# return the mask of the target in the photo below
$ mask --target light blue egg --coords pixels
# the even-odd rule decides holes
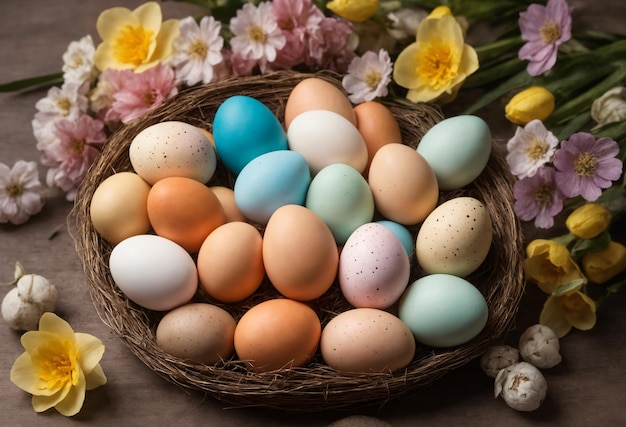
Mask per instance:
[[[360,226],[371,221],[374,214],[374,199],[367,181],[355,168],[343,163],[334,163],[323,168],[317,173],[311,182],[306,199],[305,206],[318,215],[326,224],[332,232],[337,244],[341,245],[345,243],[349,236]]]
[[[234,194],[235,202],[242,214],[252,221],[265,226],[271,215],[280,207],[289,204],[304,205],[308,188],[311,181],[310,170],[304,157],[298,153],[288,150],[278,150],[260,155],[249,162],[241,171],[236,179],[234,187]]]
[[[489,127],[485,121],[479,117],[471,115],[461,115],[445,119],[438,123],[428,130],[421,140],[416,150],[429,164],[435,173],[440,189],[445,190],[459,189],[469,184],[479,176],[486,166],[490,156],[492,139]]]
[[[483,330],[488,318],[488,308],[485,298],[475,286],[466,280],[457,276],[446,274],[431,274],[418,279],[409,285],[402,296],[399,303],[399,317],[411,330],[417,341],[429,346],[444,348],[457,346],[466,343],[475,337]]]
[[[243,168],[249,161],[262,154],[278,150],[284,150],[288,148],[286,134],[280,122],[271,110],[261,102],[249,96],[238,95],[227,98],[218,108],[214,117],[212,131],[215,145],[219,158],[227,168],[236,174],[240,173]]]
[[[393,221],[385,220],[376,221],[376,222],[388,228],[398,237],[406,251],[409,256],[413,254],[415,247],[413,236],[409,230],[405,226]]]

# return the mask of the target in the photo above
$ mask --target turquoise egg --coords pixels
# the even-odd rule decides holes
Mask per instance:
[[[433,126],[422,138],[416,150],[429,164],[435,173],[440,190],[452,190],[461,188],[469,184],[479,176],[486,166],[490,156],[492,139],[490,130],[486,122],[479,117],[471,115],[461,115],[445,119]]]
[[[420,278],[409,285],[403,294],[399,302],[399,317],[411,330],[417,341],[429,346],[444,348],[463,344],[475,337],[483,330],[488,318],[488,308],[485,298],[475,286],[466,280],[457,276],[446,274],[432,274]]]
[[[277,150],[259,156],[250,161],[241,171],[236,179],[234,187],[234,194],[235,202],[242,214],[250,220],[259,224],[265,225],[274,211],[283,206],[289,204],[304,205],[311,177],[308,165],[304,157],[298,153],[288,150]]]
[[[406,251],[409,256],[413,254],[415,247],[413,236],[409,230],[405,226],[393,221],[387,220],[380,220],[376,222],[388,228],[398,237]]]
[[[371,221],[374,214],[374,199],[367,181],[355,168],[343,163],[334,163],[321,169],[311,181],[306,199],[305,206],[316,214],[324,221],[331,231],[338,245],[344,244],[350,235],[360,226]]]
[[[238,95],[227,98],[218,108],[214,117],[212,131],[215,145],[219,158],[228,169],[236,174],[240,173],[244,166],[251,160],[258,156],[272,151],[288,149],[286,134],[279,120],[269,108],[259,101],[251,97]]]

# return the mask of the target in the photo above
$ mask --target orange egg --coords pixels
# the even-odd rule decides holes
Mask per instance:
[[[222,302],[236,302],[245,299],[256,291],[265,277],[262,255],[262,237],[259,231],[249,223],[243,222],[229,222],[217,228],[207,236],[198,253],[197,266],[200,282],[209,295]]]
[[[160,236],[170,239],[191,253],[197,252],[205,239],[214,229],[225,223],[225,213],[216,195],[205,185],[193,179],[184,177],[167,177],[156,182],[152,187],[148,195],[147,204],[148,216],[155,232]]]
[[[292,89],[286,103],[285,108],[284,119],[285,129],[288,129],[293,119],[302,112],[314,110],[328,110],[340,114],[356,126],[357,120],[351,103],[346,94],[339,88],[331,83],[319,78],[311,77],[301,81]]]
[[[276,210],[267,223],[263,239],[263,258],[266,272],[271,282],[278,291],[288,298],[301,301],[307,301],[317,298],[327,291],[335,280],[338,268],[338,250],[335,240],[331,231],[321,218],[310,210],[300,205],[285,205]]]
[[[402,143],[402,138],[399,125],[391,110],[381,103],[374,101],[368,101],[360,104],[353,108],[357,119],[357,127],[366,144],[368,153],[368,161],[366,171],[368,169],[372,159],[380,147],[389,143]]]
[[[243,315],[236,326],[234,337],[235,350],[240,360],[245,361],[251,369],[257,372],[266,372],[279,369],[304,366],[310,361],[318,347],[321,335],[321,324],[319,318],[312,308],[303,303],[288,299],[271,299],[254,306]]]

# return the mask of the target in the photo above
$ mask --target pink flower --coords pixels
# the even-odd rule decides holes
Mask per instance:
[[[352,60],[356,55],[354,51],[358,44],[358,37],[355,38],[354,29],[351,23],[347,20],[330,17],[326,17],[321,21],[319,26],[314,33],[311,34],[309,45],[309,54],[312,58],[315,64],[320,68],[345,73],[349,65]]]
[[[513,191],[515,199],[514,210],[520,219],[524,221],[529,221],[535,219],[534,223],[537,228],[551,228],[554,224],[554,216],[563,210],[563,197],[555,182],[555,172],[553,168],[545,166],[538,169],[534,175],[515,182]]]
[[[0,163],[0,223],[5,223],[9,222],[13,224],[18,225],[25,223],[31,216],[41,211],[44,205],[43,191],[43,187],[40,181],[36,162],[30,162],[18,160],[12,168],[3,163]]]
[[[527,42],[523,45],[518,54],[520,60],[530,60],[527,69],[528,73],[533,76],[541,75],[552,68],[556,62],[559,45],[571,39],[571,9],[564,0],[549,0],[546,6],[532,3],[525,12],[520,13],[519,24],[523,40]]]
[[[555,153],[553,162],[557,170],[555,179],[557,184],[564,195],[568,197],[574,197],[581,195],[586,201],[595,201],[601,194],[603,189],[611,187],[613,181],[618,180],[621,175],[623,167],[622,161],[616,158],[620,151],[618,143],[607,137],[596,139],[591,133],[579,132],[570,136],[569,140],[563,141],[559,150]]]
[[[354,57],[348,68],[348,74],[344,76],[342,82],[343,86],[349,94],[350,101],[356,104],[367,101],[371,101],[378,97],[386,96],[388,92],[387,86],[391,79],[392,65],[390,57],[386,50],[380,49],[378,53],[372,51],[368,51],[361,57]]]
[[[78,186],[86,175],[87,171],[97,156],[100,148],[106,141],[106,135],[103,129],[104,123],[87,115],[82,115],[75,119],[62,119],[56,125],[57,141],[43,149],[41,163],[49,167],[47,178],[48,186],[56,186],[65,191],[67,200],[73,200]]]

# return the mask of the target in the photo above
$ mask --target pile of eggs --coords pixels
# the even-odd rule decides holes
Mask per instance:
[[[133,171],[118,172],[103,180],[94,192],[90,206],[91,222],[102,238],[114,245],[108,261],[112,279],[129,300],[147,309],[164,313],[156,328],[156,343],[164,352],[189,361],[213,364],[236,357],[257,373],[307,365],[318,352],[328,366],[344,373],[392,372],[407,366],[415,355],[417,344],[442,348],[463,345],[481,332],[487,322],[488,308],[482,293],[465,278],[484,262],[492,244],[492,222],[484,203],[472,197],[456,197],[439,204],[439,191],[460,189],[479,177],[490,157],[491,137],[487,123],[473,115],[450,117],[433,126],[424,136],[416,149],[403,144],[399,124],[385,105],[371,100],[353,107],[342,90],[320,78],[306,78],[293,88],[286,102],[283,122],[265,105],[252,97],[238,95],[227,98],[214,113],[211,132],[181,121],[166,121],[150,125],[135,136],[128,149]],[[311,304],[337,285],[351,308],[335,315],[324,326]],[[265,280],[281,295],[254,304],[236,319],[229,308],[254,297]],[[217,167],[224,167],[236,179],[231,187],[214,183]],[[413,264],[418,263],[423,274],[410,284]],[[216,303],[194,299],[200,288]]]

